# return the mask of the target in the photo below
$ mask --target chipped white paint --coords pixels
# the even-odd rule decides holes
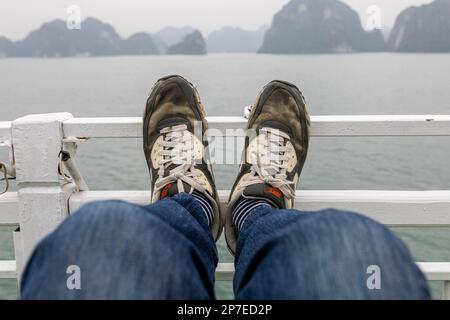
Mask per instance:
[[[18,184],[33,183],[58,183],[59,177],[57,169],[59,161],[58,156],[62,148],[62,140],[63,136],[62,129],[62,122],[71,118],[71,114],[66,113],[55,114],[33,115],[20,118],[12,123],[12,132],[15,156],[17,162],[16,171]]]
[[[68,209],[67,200],[74,189],[72,185],[61,186],[58,170],[59,154],[62,148],[63,133],[61,124],[72,117],[69,113],[33,115],[20,118],[12,123],[12,137],[16,162],[18,193],[18,204],[20,235],[16,237],[18,248],[16,252],[21,258],[21,263],[27,260],[36,244],[59,224],[62,220],[68,216]],[[17,269],[22,270],[22,264]]]

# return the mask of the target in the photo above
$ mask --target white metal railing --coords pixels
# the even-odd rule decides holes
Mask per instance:
[[[326,208],[332,208],[344,209],[357,212],[362,212],[366,215],[386,225],[393,227],[450,227],[450,191],[367,191],[353,190],[339,191],[319,190],[317,191],[297,191],[297,196],[295,202],[295,207],[300,210],[307,211],[314,211]],[[144,205],[149,204],[149,191],[87,191],[73,194],[69,201],[69,211],[74,212],[84,204],[94,201],[118,199]],[[219,194],[222,206],[225,206],[230,191],[220,190]]]
[[[312,116],[313,127],[312,136],[319,137],[360,136],[450,136],[450,115],[394,115],[390,116]],[[64,132],[66,137],[103,138],[137,138],[142,137],[142,118],[74,118],[64,122]],[[243,129],[248,121],[241,117],[208,117],[208,123],[211,128],[222,130],[231,129]]]
[[[62,148],[74,152],[74,144],[81,139],[100,138],[140,138],[142,125],[141,118],[74,118],[67,113],[28,116],[12,122],[0,122],[0,145],[14,145],[14,158],[16,166],[18,191],[6,193],[0,197],[0,225],[19,226],[20,230],[14,232],[15,261],[0,261],[0,278],[20,278],[23,266],[36,243],[71,213],[75,212],[84,203],[97,200],[120,199],[142,204],[148,204],[150,191],[79,191],[74,184],[61,186],[60,177],[57,171],[60,160],[58,156]],[[318,191],[297,191],[296,209],[312,211],[332,207],[360,212],[389,226],[402,227],[450,227],[450,191],[375,191],[353,190],[342,191],[328,190]],[[312,117],[313,126],[312,137],[397,136],[450,136],[450,115],[420,115],[402,116],[320,116]],[[444,299],[450,299],[450,262],[424,262],[418,264],[430,281],[444,281]],[[246,120],[239,117],[208,117],[210,128],[222,130],[244,129]],[[231,280],[234,272],[233,264],[221,263],[217,270],[217,281]],[[229,191],[220,191],[221,202],[224,206]]]

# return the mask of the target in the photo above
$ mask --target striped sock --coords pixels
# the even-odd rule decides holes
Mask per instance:
[[[233,221],[238,231],[240,231],[249,215],[256,209],[262,207],[266,207],[273,208],[273,205],[269,201],[262,199],[251,199],[241,198],[238,202],[233,211]]]
[[[212,206],[210,202],[205,195],[195,190],[194,190],[192,194],[191,194],[201,206],[206,217],[208,221],[208,225],[211,226],[214,220],[214,211]]]

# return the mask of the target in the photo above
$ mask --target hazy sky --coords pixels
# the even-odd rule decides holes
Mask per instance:
[[[255,29],[264,24],[270,24],[273,16],[288,0],[0,0],[0,34],[16,40],[27,35],[29,31],[38,27],[44,22],[57,18],[65,19],[68,6],[77,4],[81,9],[82,17],[94,16],[112,24],[123,37],[138,31],[144,31],[153,32],[167,25],[176,26],[190,25],[199,29],[205,34],[226,25],[239,26],[249,29]],[[405,8],[412,5],[418,5],[431,2],[431,0],[342,0],[358,11],[363,20],[366,15],[366,10],[371,5],[378,5],[381,9],[383,25],[392,26],[398,13]]]

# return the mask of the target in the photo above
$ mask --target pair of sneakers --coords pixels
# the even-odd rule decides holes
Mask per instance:
[[[268,201],[273,207],[281,209],[293,208],[296,188],[306,157],[308,149],[311,123],[303,96],[297,87],[289,83],[281,81],[273,81],[264,87],[249,111],[244,154],[237,178],[233,186],[226,210],[221,212],[218,194],[215,184],[212,168],[207,152],[208,143],[206,136],[208,126],[203,106],[196,88],[182,76],[169,76],[159,80],[153,88],[147,103],[143,121],[144,150],[151,177],[152,197],[153,202],[182,193],[195,193],[200,194],[209,201],[213,212],[210,223],[210,227],[214,240],[218,240],[224,228],[228,247],[231,252],[235,254],[238,231],[233,221],[233,212],[236,205],[241,199],[251,199]]]

